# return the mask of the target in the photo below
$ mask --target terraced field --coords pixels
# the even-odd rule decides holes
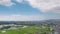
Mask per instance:
[[[51,28],[44,27],[40,26],[30,26],[32,27],[22,28],[15,30],[0,30],[0,34],[50,34],[52,32]]]

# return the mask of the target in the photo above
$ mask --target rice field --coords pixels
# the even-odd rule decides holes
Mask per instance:
[[[50,29],[50,28],[39,26],[32,26],[30,27],[22,28],[15,30],[0,30],[0,34],[49,34],[53,31],[51,30]]]

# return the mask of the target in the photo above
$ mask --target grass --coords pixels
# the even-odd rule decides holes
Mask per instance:
[[[39,26],[30,26],[32,27],[22,28],[15,30],[5,30],[7,32],[3,33],[1,31],[4,31],[2,30],[0,30],[0,33],[1,34],[46,34],[44,33],[50,34],[48,33],[52,31],[48,28]]]

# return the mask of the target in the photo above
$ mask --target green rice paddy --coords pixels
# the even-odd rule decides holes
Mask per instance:
[[[37,26],[30,26],[32,27],[22,28],[15,30],[0,30],[0,34],[48,34],[52,32],[52,30],[50,30],[50,28]],[[2,32],[2,31],[6,31],[7,32]]]

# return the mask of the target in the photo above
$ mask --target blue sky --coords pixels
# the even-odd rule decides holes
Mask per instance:
[[[0,0],[0,19],[1,21],[5,21],[6,20],[6,21],[31,21],[31,20],[34,21],[35,20],[39,21],[39,20],[45,20],[45,19],[60,19],[60,8],[59,8],[60,7],[60,3],[59,2],[60,0],[58,0],[59,1],[55,0],[54,2],[53,0],[50,1],[50,0],[48,1],[46,0],[45,2],[44,0]],[[55,4],[58,3],[58,4]],[[57,1],[57,2],[56,2]],[[53,2],[53,3],[52,2]],[[47,4],[47,5],[46,5]]]
[[[39,10],[35,8],[32,8],[30,5],[26,4],[16,3],[16,5],[12,6],[9,7],[0,5],[0,14],[7,15],[8,13],[8,15],[12,14],[16,14],[29,15],[39,15],[43,12],[39,12]]]

